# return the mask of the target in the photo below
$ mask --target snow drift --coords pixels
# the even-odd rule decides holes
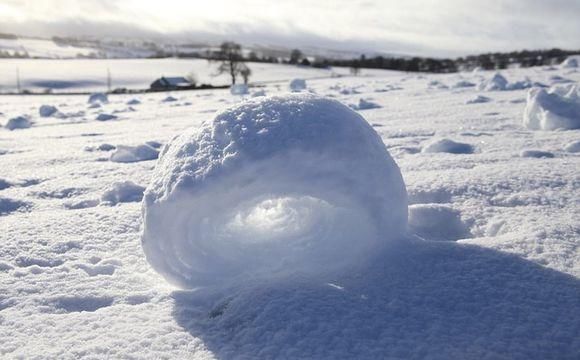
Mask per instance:
[[[528,92],[526,107],[524,111],[523,124],[526,128],[534,130],[580,129],[580,100],[578,86],[570,86],[569,88],[559,87],[553,87],[547,91],[542,88],[533,88]]]
[[[331,272],[365,261],[366,257],[386,244],[396,242],[407,228],[407,203],[405,186],[399,170],[379,136],[361,116],[340,102],[308,94],[290,94],[285,96],[256,98],[242,103],[220,113],[212,120],[203,124],[200,129],[191,129],[176,138],[164,148],[143,201],[144,228],[142,238],[142,245],[149,263],[170,282],[188,288],[258,277],[270,278],[295,274],[314,276]]]

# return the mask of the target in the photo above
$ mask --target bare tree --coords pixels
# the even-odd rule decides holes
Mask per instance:
[[[238,75],[242,75],[246,81],[251,72],[247,65],[244,62],[241,49],[241,45],[234,42],[225,42],[221,44],[219,53],[220,61],[221,62],[217,70],[217,75],[224,74],[230,74],[232,84],[236,84],[236,79]],[[245,72],[247,76],[243,76]]]

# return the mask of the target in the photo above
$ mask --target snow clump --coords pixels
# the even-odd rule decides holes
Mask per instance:
[[[39,115],[42,117],[50,117],[57,113],[59,111],[58,110],[55,106],[49,105],[41,105],[39,109]]]
[[[488,91],[505,90],[508,84],[508,82],[506,78],[500,74],[499,73],[495,73],[493,77],[490,79],[483,80],[478,86],[478,90],[483,91]]]
[[[104,192],[101,197],[101,204],[108,205],[115,205],[119,203],[134,202],[141,201],[145,188],[130,181],[115,182],[111,187]]]
[[[105,113],[101,113],[97,115],[96,120],[99,121],[108,121],[117,119],[117,116],[115,115]]]
[[[380,108],[382,107],[378,104],[374,102],[366,100],[362,98],[360,98],[358,103],[357,105],[353,105],[352,108],[356,110],[360,110],[375,109]]]
[[[107,95],[103,93],[94,93],[90,95],[88,101],[89,104],[105,104],[109,102],[108,99]]]
[[[27,116],[17,116],[19,117],[11,118],[4,126],[5,128],[9,130],[24,129],[29,128],[32,126],[32,122],[31,122],[29,117]]]
[[[153,147],[146,144],[142,144],[137,146],[132,146],[118,145],[115,151],[111,155],[110,160],[114,162],[123,163],[128,163],[151,160],[157,159],[159,155],[159,151]]]
[[[533,88],[528,92],[527,99],[527,103],[524,111],[523,120],[524,127],[533,130],[550,130],[563,129],[567,130],[580,128],[580,99],[578,96],[578,88],[575,86],[571,86],[567,93],[563,93],[563,88],[552,88],[547,91],[542,88]]]
[[[297,79],[293,79],[289,84],[289,87],[292,92],[300,92],[306,90],[307,87],[306,82],[304,79],[296,78]]]
[[[142,246],[150,265],[170,282],[186,288],[208,285],[224,285],[253,278],[275,279],[298,275],[316,277],[365,263],[368,256],[379,251],[384,245],[397,243],[405,232],[407,223],[407,194],[400,171],[377,133],[360,115],[338,101],[309,94],[289,94],[284,96],[255,98],[239,104],[217,114],[214,119],[197,128],[189,129],[165,146],[143,199],[143,223]]]
[[[466,104],[474,104],[490,102],[491,100],[491,98],[485,96],[479,95],[476,96],[466,101]]]
[[[560,65],[564,68],[578,68],[579,66],[579,62],[577,58],[571,57],[569,57]]]
[[[233,95],[247,95],[249,92],[248,86],[245,84],[232,84],[230,88],[230,93]]]
[[[430,142],[422,149],[422,153],[441,153],[464,154],[470,154],[474,152],[474,146],[470,144],[458,142],[448,139],[441,139]]]
[[[573,153],[579,153],[580,151],[580,141],[574,141],[567,144],[564,149],[566,152]]]

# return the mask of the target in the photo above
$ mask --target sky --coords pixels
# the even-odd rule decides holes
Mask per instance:
[[[580,49],[580,0],[328,0],[106,0],[0,0],[0,31],[28,35],[44,36],[59,35],[90,35],[95,36],[161,38],[202,42],[232,40],[248,44],[280,45],[286,47],[314,47],[361,52],[382,52],[396,54],[430,56],[458,56],[485,52],[558,47],[568,49]]]

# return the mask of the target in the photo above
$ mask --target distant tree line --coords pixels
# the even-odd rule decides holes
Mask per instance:
[[[413,72],[448,73],[471,70],[478,68],[487,70],[498,69],[505,69],[511,66],[525,67],[555,65],[565,60],[568,56],[580,54],[580,50],[573,51],[557,49],[543,50],[527,50],[502,53],[490,53],[453,58],[405,57],[396,57],[380,56],[368,57],[362,54],[359,58],[347,59],[317,58],[310,58],[306,56],[298,49],[291,50],[286,57],[260,56],[254,50],[244,55],[240,46],[238,54],[238,60],[244,62],[282,63],[323,68],[335,66],[350,67],[352,75],[357,75],[362,68],[377,69],[384,69]],[[223,48],[215,50],[206,50],[198,52],[172,54],[171,56],[190,58],[202,58],[210,60],[223,60]],[[160,53],[157,57],[169,57],[169,54]]]
[[[350,67],[355,74],[362,68],[387,69],[414,72],[448,73],[460,71],[471,70],[478,68],[487,70],[498,69],[505,69],[511,66],[527,67],[553,65],[558,64],[565,60],[568,56],[573,55],[580,54],[580,50],[572,51],[557,49],[551,49],[549,50],[517,51],[506,53],[491,53],[461,57],[454,59],[445,59],[417,57],[407,58],[387,57],[379,56],[368,58],[363,55],[358,59],[340,60],[325,59],[320,62],[313,63],[313,66],[321,67],[336,66],[343,66]]]

